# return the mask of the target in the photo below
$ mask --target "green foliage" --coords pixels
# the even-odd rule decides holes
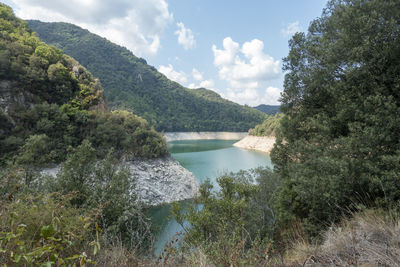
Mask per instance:
[[[86,264],[96,264],[88,257],[93,256],[91,247],[98,248],[98,242],[92,239],[93,218],[91,215],[87,216],[80,216],[78,210],[74,209],[68,204],[70,196],[53,195],[30,197],[21,196],[16,202],[8,202],[2,201],[0,207],[0,262],[6,266],[50,266],[54,265],[63,266],[69,266],[76,264],[83,266]]]
[[[16,88],[12,93],[18,95],[18,93],[23,95],[27,103],[32,104],[44,101],[51,103],[62,104],[74,100],[79,102],[86,101],[87,95],[83,96],[79,94],[79,78],[72,73],[73,68],[78,68],[79,64],[65,55],[58,49],[41,42],[37,36],[28,28],[26,22],[15,17],[12,11],[8,6],[1,4],[0,9],[3,16],[2,20],[7,26],[1,31],[0,38],[0,79],[12,82],[12,87]],[[103,91],[95,86],[96,81],[92,77],[88,84],[91,95],[95,95],[97,97],[89,102],[91,106],[96,105],[103,101],[101,93]],[[17,101],[11,105],[11,112],[18,110],[19,106],[26,107],[21,103]],[[32,97],[33,94],[39,98]],[[9,23],[5,22],[9,19]]]
[[[307,34],[297,33],[290,41],[290,54],[284,59],[285,81],[281,109],[285,115],[280,122],[282,135],[278,136],[276,149],[272,153],[275,168],[283,181],[283,187],[279,199],[280,219],[286,225],[299,218],[308,234],[315,235],[330,223],[338,221],[342,214],[363,206],[393,206],[400,200],[400,144],[398,136],[400,129],[400,99],[399,92],[400,54],[399,29],[400,7],[398,1],[361,0],[333,1],[329,2],[321,17],[312,22]]]
[[[36,165],[40,166],[44,165],[50,161],[51,163],[51,159],[49,154],[48,145],[49,139],[45,133],[40,135],[33,135],[29,136],[25,143],[21,148],[21,153],[17,159],[18,164]]]
[[[202,88],[194,90],[188,89],[168,79],[153,67],[148,65],[144,59],[136,57],[129,51],[81,28],[71,24],[63,23],[46,23],[38,21],[28,21],[29,25],[43,40],[60,48],[78,60],[97,77],[99,77],[105,89],[105,94],[109,105],[113,108],[122,108],[130,110],[144,118],[158,130],[169,131],[245,131],[266,119],[266,115],[247,106],[242,106],[221,98],[217,93]]]
[[[74,207],[81,208],[85,210],[92,210],[100,207],[98,222],[104,232],[103,236],[108,242],[118,237],[126,244],[131,246],[139,244],[143,249],[146,248],[151,237],[149,221],[144,217],[142,209],[136,202],[135,187],[134,177],[131,176],[129,167],[120,164],[113,154],[112,148],[103,160],[97,159],[95,150],[86,139],[82,144],[68,153],[67,159],[62,165],[57,177],[48,179],[44,188],[50,192],[60,192],[64,194],[71,192],[76,192],[76,196],[71,201]]]
[[[173,205],[172,214],[185,230],[184,242],[192,246],[203,249],[211,259],[213,263],[219,266],[229,266],[233,264],[236,266],[250,264],[259,264],[264,261],[266,247],[273,238],[275,230],[275,217],[273,204],[275,200],[275,192],[279,185],[277,178],[269,169],[258,168],[250,171],[242,171],[238,173],[220,176],[217,181],[222,190],[217,192],[213,190],[213,186],[208,182],[201,185],[200,195],[193,203]],[[257,254],[252,254],[256,248],[260,249]],[[253,183],[256,178],[257,184]]]
[[[249,135],[258,136],[276,136],[279,131],[280,127],[280,122],[283,116],[281,113],[276,113],[275,116],[271,116],[265,120],[262,124],[254,126],[256,127],[254,128],[249,130]]]

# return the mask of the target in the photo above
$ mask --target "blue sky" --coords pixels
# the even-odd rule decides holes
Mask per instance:
[[[283,88],[282,58],[288,54],[288,40],[295,31],[306,32],[310,22],[321,15],[322,9],[326,6],[327,0],[250,0],[246,1],[232,0],[228,1],[216,0],[97,0],[7,0],[3,2],[13,7],[18,17],[26,19],[38,19],[44,21],[64,21],[76,24],[129,49],[136,55],[144,58],[168,77],[190,88],[206,87],[237,103],[253,106],[260,104],[278,104],[279,95]]]

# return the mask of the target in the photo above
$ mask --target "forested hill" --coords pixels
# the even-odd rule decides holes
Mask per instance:
[[[157,157],[166,153],[166,145],[163,138],[142,119],[127,111],[108,111],[105,105],[103,97],[103,89],[98,80],[74,59],[66,55],[59,49],[42,42],[23,20],[17,18],[10,7],[0,3],[0,165],[10,162],[34,166],[38,166],[62,162],[69,149],[79,146],[85,140],[90,143],[100,156],[105,156],[111,149],[120,156],[131,157]]]
[[[268,105],[262,104],[255,107],[253,108],[269,115],[274,115],[279,112],[279,105]]]
[[[170,80],[160,73],[153,67],[148,65],[144,59],[136,57],[130,51],[86,30],[74,25],[66,23],[46,23],[38,21],[28,21],[29,26],[45,41],[63,50],[77,60],[97,77],[99,77],[104,89],[108,105],[113,108],[125,108],[130,110],[144,118],[158,130],[169,131],[245,131],[266,120],[266,115],[249,107],[240,105],[224,99],[214,92],[209,90],[203,89],[192,90],[184,87],[177,83]]]

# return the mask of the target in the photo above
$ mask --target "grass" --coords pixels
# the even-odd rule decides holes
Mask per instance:
[[[298,266],[386,266],[391,267],[400,266],[400,220],[394,217],[391,213],[387,213],[376,211],[367,211],[367,212],[356,214],[350,219],[344,220],[342,224],[332,227],[323,234],[323,242],[319,245],[312,245],[304,241],[299,242],[294,245],[292,249],[288,250],[284,258],[284,262],[294,264],[298,264]]]

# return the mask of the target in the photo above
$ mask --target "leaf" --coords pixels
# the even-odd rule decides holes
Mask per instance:
[[[47,239],[55,233],[55,230],[53,226],[51,225],[46,225],[48,226],[43,226],[41,229],[41,236],[45,238],[46,239]]]
[[[17,263],[20,261],[21,257],[21,255],[20,254],[16,254],[14,258],[14,262]]]
[[[50,259],[53,263],[54,262],[57,260],[58,256],[58,254],[57,253],[53,253],[50,257]]]
[[[48,262],[41,264],[40,267],[51,267],[52,266],[52,262]]]

